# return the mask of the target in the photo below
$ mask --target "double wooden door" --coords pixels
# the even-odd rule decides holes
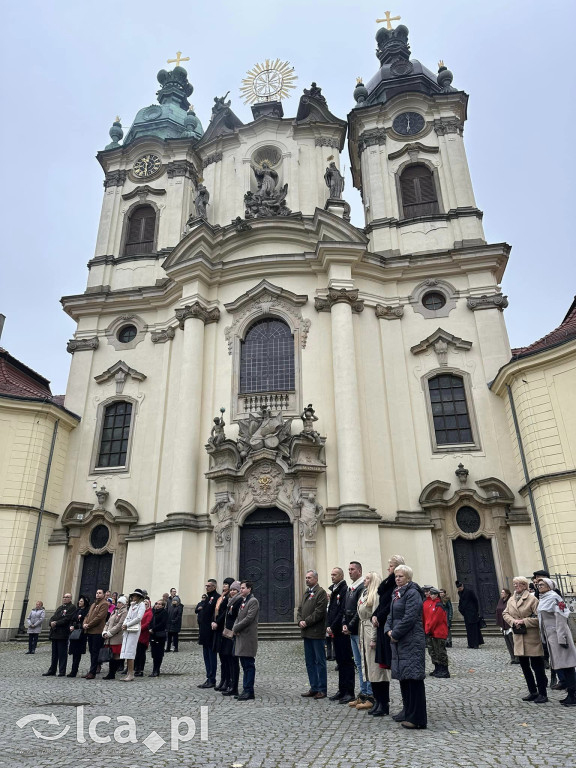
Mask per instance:
[[[87,597],[91,603],[94,601],[96,590],[100,588],[106,590],[110,588],[110,581],[112,566],[113,553],[95,554],[89,553],[84,556],[81,582],[79,591],[79,595],[83,595]]]
[[[495,611],[499,598],[499,592],[491,540],[484,537],[480,537],[472,540],[457,537],[453,542],[453,548],[457,579],[474,591],[478,598],[481,615],[486,619],[494,620],[495,616]]]

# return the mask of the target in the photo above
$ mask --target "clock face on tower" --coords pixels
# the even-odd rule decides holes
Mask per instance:
[[[144,178],[149,177],[157,172],[161,166],[161,160],[157,155],[149,154],[141,157],[134,163],[133,170],[134,175],[139,178]]]
[[[423,116],[415,112],[405,112],[396,117],[393,122],[393,128],[398,134],[405,135],[414,135],[422,131],[425,126],[425,120]]]

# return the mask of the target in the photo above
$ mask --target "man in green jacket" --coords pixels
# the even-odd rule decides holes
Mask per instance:
[[[310,690],[301,696],[318,699],[326,698],[327,693],[327,674],[325,648],[327,609],[327,595],[325,591],[318,583],[318,573],[314,570],[309,570],[305,577],[307,587],[297,613],[297,620],[304,642],[305,657],[310,686]]]

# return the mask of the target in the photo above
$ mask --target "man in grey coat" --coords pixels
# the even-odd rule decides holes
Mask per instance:
[[[233,629],[233,633],[235,638],[234,655],[239,658],[243,671],[243,692],[235,698],[240,701],[254,700],[255,661],[258,645],[258,626],[259,602],[252,593],[252,581],[242,581],[240,588],[240,593],[242,600]]]

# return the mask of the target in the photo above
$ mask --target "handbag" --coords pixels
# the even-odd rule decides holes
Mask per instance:
[[[233,631],[231,629],[225,628],[224,628],[222,632],[223,639],[224,638],[229,639],[233,639],[234,635]]]
[[[528,633],[527,632],[527,630],[526,625],[522,624],[523,625],[513,625],[512,628],[513,633],[519,635]]]
[[[110,662],[113,658],[113,653],[109,645],[105,645],[99,650],[98,660],[98,664],[102,664]]]
[[[126,632],[130,633],[134,633],[142,631],[141,630],[141,624],[139,623],[134,625],[129,626],[126,628]]]
[[[78,628],[72,631],[69,636],[69,640],[73,641],[77,641],[81,638],[82,630]]]

